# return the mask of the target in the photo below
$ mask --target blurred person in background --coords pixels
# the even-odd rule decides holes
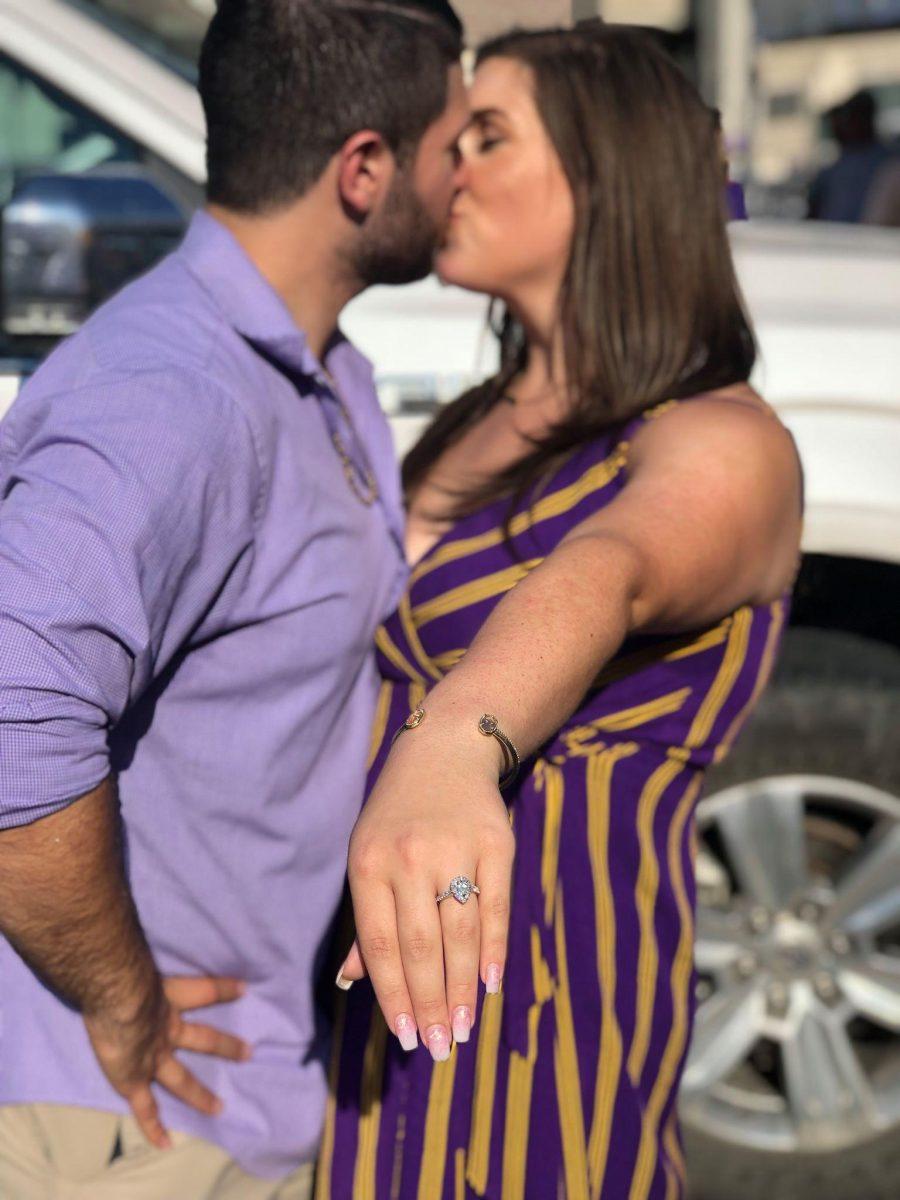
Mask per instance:
[[[590,22],[573,30],[510,34],[482,48],[471,94],[472,122],[462,139],[459,188],[436,267],[443,281],[494,296],[503,312],[501,371],[442,411],[404,463],[410,584],[377,638],[383,692],[370,755],[369,797],[352,839],[349,866],[358,936],[338,979],[349,992],[338,1018],[332,1099],[320,1163],[317,1200],[415,1200],[460,1197],[638,1200],[687,1194],[675,1104],[693,1016],[694,813],[708,766],[724,758],[766,683],[777,656],[800,555],[801,474],[790,434],[748,383],[757,353],[729,253],[720,122],[646,33]],[[510,903],[472,852],[465,831],[497,803],[496,760],[472,753],[466,723],[482,703],[497,717],[524,761],[520,775],[510,761],[505,793],[516,842],[508,957],[492,960],[478,923]],[[466,877],[449,890],[440,866],[454,863]],[[409,912],[397,920],[394,896],[409,897]],[[399,795],[408,797],[405,823],[396,827]]]
[[[832,136],[839,148],[839,157],[834,163],[820,171],[810,187],[808,215],[811,220],[851,223],[872,223],[870,207],[874,189],[883,171],[894,165],[891,151],[878,137],[876,119],[877,113],[875,99],[870,91],[861,90],[826,114]]]
[[[864,224],[883,227],[900,228],[900,147],[895,147],[894,152],[879,170],[868,194],[862,220]]]

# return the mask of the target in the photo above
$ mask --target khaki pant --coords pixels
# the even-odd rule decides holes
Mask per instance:
[[[44,1105],[0,1107],[0,1200],[312,1200],[314,1165],[308,1164],[284,1181],[267,1181],[243,1172],[223,1150],[207,1142],[172,1132],[173,1149],[159,1152],[146,1141],[134,1120],[93,1110]]]

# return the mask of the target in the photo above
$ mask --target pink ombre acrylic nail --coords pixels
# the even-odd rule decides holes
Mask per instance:
[[[486,991],[488,995],[495,995],[500,993],[502,981],[502,972],[499,964],[491,964],[487,967],[485,979]]]
[[[400,1014],[395,1021],[395,1031],[402,1048],[409,1053],[413,1052],[418,1047],[417,1027],[412,1017],[407,1014]]]
[[[335,982],[337,988],[345,992],[349,992],[353,986],[354,981],[346,978],[343,973],[343,969],[342,967],[340,972],[339,972]]]
[[[425,1037],[426,1044],[435,1062],[443,1062],[449,1059],[451,1050],[449,1033],[446,1027],[437,1024],[428,1030]]]
[[[467,1007],[460,1007],[454,1010],[452,1024],[454,1041],[458,1043],[467,1043],[470,1038],[472,1026],[472,1019],[471,1010]]]

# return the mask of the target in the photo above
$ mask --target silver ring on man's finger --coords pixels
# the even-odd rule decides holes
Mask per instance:
[[[459,876],[452,879],[448,889],[435,897],[438,905],[451,896],[463,905],[467,903],[471,895],[480,895],[480,888],[465,876]]]

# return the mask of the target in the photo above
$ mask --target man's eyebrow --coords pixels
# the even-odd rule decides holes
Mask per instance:
[[[472,125],[472,120],[470,116],[460,127],[458,131],[452,140],[452,144],[456,145],[462,137]]]

